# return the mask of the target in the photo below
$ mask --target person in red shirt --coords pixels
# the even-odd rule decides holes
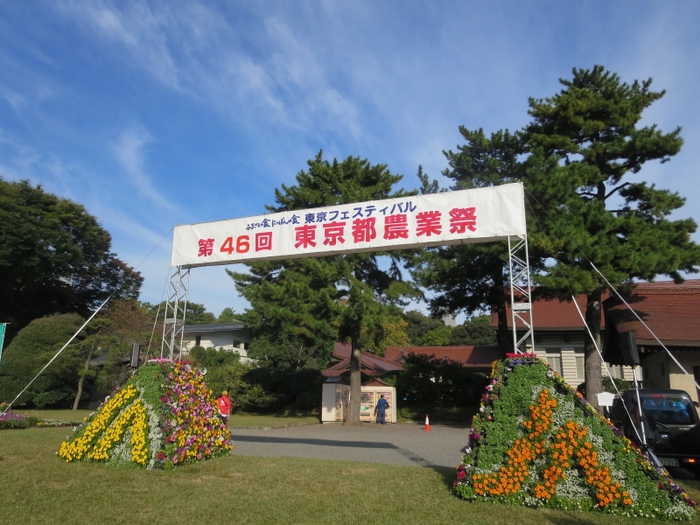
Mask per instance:
[[[226,426],[228,421],[231,406],[231,402],[228,396],[228,391],[224,390],[221,396],[217,399],[219,415]]]

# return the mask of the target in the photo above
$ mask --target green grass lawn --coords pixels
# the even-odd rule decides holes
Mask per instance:
[[[113,467],[90,463],[64,463],[55,455],[60,443],[71,432],[66,427],[0,431],[0,520],[4,524],[188,524],[225,523],[248,524],[462,524],[575,525],[657,523],[659,522],[616,518],[596,513],[555,512],[497,505],[468,503],[451,495],[449,489],[456,473],[451,469],[434,469],[353,462],[230,456],[211,460],[165,472]],[[684,485],[695,499],[700,499],[700,482],[685,480]]]
[[[71,422],[82,422],[85,417],[86,417],[93,412],[90,410],[79,410],[73,411],[69,409],[62,410],[50,409],[43,410],[39,409],[26,410],[21,409],[12,411],[27,416],[32,416],[42,420],[55,420]]]

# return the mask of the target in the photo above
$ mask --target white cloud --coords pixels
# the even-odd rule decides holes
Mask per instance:
[[[143,149],[146,144],[154,140],[145,130],[131,128],[122,132],[116,142],[110,144],[110,148],[116,158],[123,168],[128,177],[139,192],[143,196],[159,206],[171,210],[175,210],[174,206],[156,189],[154,188],[150,178],[144,170],[144,154]]]
[[[0,84],[0,98],[4,99],[17,114],[21,114],[21,110],[25,103],[26,97],[7,86]]]
[[[292,130],[300,129],[317,134],[319,121],[324,129],[348,132],[357,140],[362,134],[357,104],[330,80],[320,48],[300,31],[273,16],[254,20],[264,32],[254,43],[243,43],[237,37],[241,29],[235,18],[229,21],[206,4],[193,2],[175,6],[162,2],[131,2],[119,9],[108,0],[96,3],[79,0],[63,0],[61,12],[77,21],[91,32],[103,43],[113,48],[113,53],[126,63],[146,72],[168,89],[189,96],[223,113],[229,121],[253,127],[262,119]]]
[[[107,41],[114,42],[126,49],[130,55],[129,60],[134,60],[158,80],[172,89],[179,90],[180,84],[177,69],[168,45],[168,32],[171,22],[168,17],[168,11],[160,6],[153,7],[147,2],[128,2],[121,11],[109,0],[98,1],[64,0],[58,4],[59,8],[67,14],[71,15],[92,29],[101,38]]]

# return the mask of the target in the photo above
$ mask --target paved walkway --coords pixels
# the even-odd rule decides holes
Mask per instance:
[[[431,431],[423,431],[423,425],[404,423],[381,425],[363,423],[360,427],[331,423],[270,430],[232,428],[231,434],[234,445],[233,455],[265,456],[270,457],[293,457],[371,462],[422,467],[442,467],[455,468],[460,462],[463,450],[467,444],[469,430],[465,427],[431,425]]]
[[[332,423],[277,429],[230,429],[235,448],[232,455],[314,458],[318,459],[359,461],[433,468],[438,467],[455,468],[461,460],[463,450],[468,441],[469,428],[437,425],[431,425],[431,431],[423,431],[423,425],[404,423],[381,425],[363,423],[358,427]],[[671,476],[678,481],[694,479],[694,475],[683,469],[669,469]]]

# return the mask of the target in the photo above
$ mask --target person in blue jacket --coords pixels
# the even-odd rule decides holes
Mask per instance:
[[[384,399],[384,395],[382,394],[376,406],[377,415],[376,422],[382,424],[386,424],[386,409],[389,408],[389,403]]]

